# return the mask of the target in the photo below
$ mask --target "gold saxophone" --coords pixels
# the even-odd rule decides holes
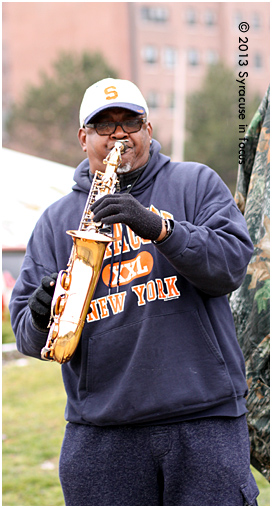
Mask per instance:
[[[70,361],[75,351],[79,341],[93,294],[98,282],[107,245],[115,239],[99,230],[100,224],[94,223],[90,217],[91,212],[90,207],[97,199],[107,194],[111,194],[115,192],[118,178],[116,172],[121,163],[121,155],[126,150],[125,139],[117,142],[104,161],[106,168],[105,173],[98,171],[94,174],[93,181],[78,230],[70,230],[66,232],[73,237],[73,246],[67,266],[68,268],[59,272],[51,306],[51,317],[49,325],[49,332],[46,344],[40,353],[43,360],[56,361],[61,364]]]

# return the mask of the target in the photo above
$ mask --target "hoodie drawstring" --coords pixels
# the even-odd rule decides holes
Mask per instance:
[[[124,243],[124,230],[125,226],[126,225],[122,224],[122,235],[121,248],[121,252],[119,262],[117,280],[117,293],[119,292],[120,280],[120,276],[122,260],[122,256]],[[113,276],[113,271],[114,251],[114,242],[112,242],[111,245],[111,250],[112,254],[111,256],[111,260],[110,277],[108,285],[109,291],[109,296],[111,293],[111,287]],[[113,225],[112,227],[112,237],[113,235]]]
[[[122,234],[121,247],[121,251],[118,269],[117,282],[117,293],[119,292],[120,280],[120,274],[121,270],[122,258],[124,242],[125,229],[126,225],[122,224]],[[110,296],[111,287],[113,276],[113,270],[114,248],[114,242],[112,242],[111,245],[111,260],[110,277],[108,285],[109,290],[109,294]],[[133,182],[133,183],[128,185],[126,190],[125,193],[130,193],[138,181],[143,171],[147,165],[149,161],[146,164],[141,170],[138,175]],[[113,224],[112,226],[112,237],[113,235]]]
[[[116,286],[117,284],[117,288],[116,293],[119,293],[120,279],[123,251],[124,244],[125,230],[125,224],[122,224],[122,234],[121,251],[118,269],[117,281]],[[108,284],[109,292],[109,296],[110,294],[111,286],[113,275],[113,266],[114,250],[114,246],[112,241],[111,248],[111,260],[110,279]],[[138,181],[142,173],[142,171],[137,177],[132,184],[127,186],[125,193],[128,194],[131,192],[134,186]],[[113,224],[111,227],[112,237],[113,235]]]
[[[114,242],[112,242],[111,245],[111,264],[110,273],[110,277],[108,285],[109,291],[109,296],[111,292],[111,286],[113,275],[113,268],[114,250]],[[111,234],[113,237],[113,224],[111,227]]]

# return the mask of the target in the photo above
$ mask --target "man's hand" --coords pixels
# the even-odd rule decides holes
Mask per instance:
[[[54,273],[49,276],[43,277],[41,284],[34,292],[28,301],[31,312],[34,325],[40,330],[43,331],[47,330],[50,318],[51,310],[51,303],[55,288],[55,284],[58,274],[59,273]]]
[[[91,207],[92,212],[94,213],[93,220],[108,225],[116,223],[122,223],[128,226],[139,236],[144,239],[157,240],[161,235],[163,224],[162,218],[156,214],[148,210],[142,205],[130,194],[109,194],[96,201]]]

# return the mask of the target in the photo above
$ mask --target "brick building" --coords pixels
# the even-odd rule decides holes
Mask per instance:
[[[263,96],[269,83],[269,2],[141,2],[3,2],[3,110],[4,118],[12,102],[19,99],[26,84],[38,84],[40,70],[50,72],[52,63],[57,57],[60,50],[89,51],[101,51],[107,60],[116,70],[121,78],[134,80],[145,96],[150,107],[152,120],[155,130],[166,145],[171,142],[173,130],[184,111],[184,98],[189,92],[200,88],[208,65],[222,60],[238,74],[239,37],[248,41],[248,64],[247,93]],[[241,33],[238,28],[240,22],[247,22],[251,28],[245,33]]]

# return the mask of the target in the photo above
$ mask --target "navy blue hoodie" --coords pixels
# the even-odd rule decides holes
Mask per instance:
[[[161,244],[156,245],[135,235],[127,226],[114,225],[114,236],[118,239],[108,247],[99,280],[76,353],[70,362],[61,366],[67,397],[65,416],[68,421],[96,425],[138,424],[163,423],[213,415],[238,416],[246,412],[245,399],[247,391],[244,360],[238,344],[227,295],[242,284],[253,249],[244,218],[238,209],[229,190],[215,172],[206,166],[194,162],[172,163],[169,158],[160,153],[160,145],[153,139],[150,161],[131,191],[132,195],[151,210],[174,221],[173,233]],[[39,220],[30,239],[21,272],[13,292],[10,307],[12,323],[19,351],[40,359],[40,352],[46,341],[46,333],[37,330],[33,324],[27,300],[40,283],[43,276],[66,268],[73,242],[65,230],[78,228],[90,187],[89,165],[86,159],[77,168],[75,174],[76,183],[71,193],[50,206]]]

